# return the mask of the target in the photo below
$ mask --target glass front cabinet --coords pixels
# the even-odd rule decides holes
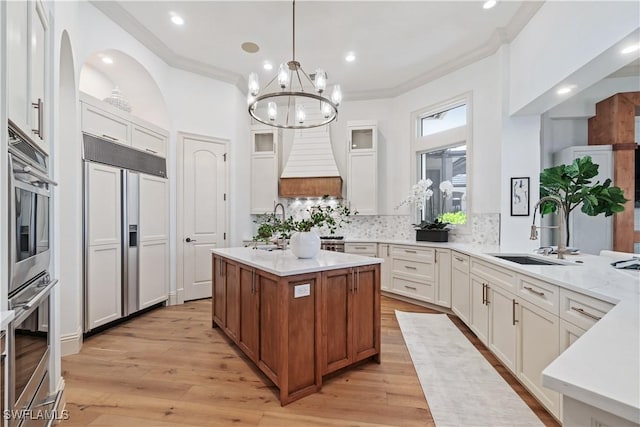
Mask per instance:
[[[251,131],[251,179],[250,214],[262,214],[272,212],[278,199],[279,163],[279,158],[280,130],[273,128],[262,128],[254,127]]]
[[[347,201],[351,209],[357,210],[360,215],[378,215],[378,167],[377,163],[378,139],[378,127],[376,121],[348,121],[347,126]]]

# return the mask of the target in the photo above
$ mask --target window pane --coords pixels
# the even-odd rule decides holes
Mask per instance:
[[[426,116],[420,117],[420,136],[426,136],[454,128],[466,125],[467,119],[467,111],[466,104],[447,110]]]
[[[420,154],[420,179],[429,179],[433,182],[432,187],[433,195],[422,215],[422,220],[431,221],[439,218],[445,222],[457,224],[465,224],[467,211],[466,194],[467,189],[466,180],[466,143],[455,146],[426,152]],[[445,198],[440,189],[440,184],[444,181],[449,181],[453,186],[453,191],[451,197]]]

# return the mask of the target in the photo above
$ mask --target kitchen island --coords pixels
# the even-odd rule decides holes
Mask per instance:
[[[368,359],[380,362],[380,259],[350,254],[322,251],[313,259],[298,259],[289,251],[276,250],[272,251],[240,247],[212,250],[212,274],[213,280],[212,327],[219,327],[278,388],[280,401],[283,405],[321,390],[323,376]]]

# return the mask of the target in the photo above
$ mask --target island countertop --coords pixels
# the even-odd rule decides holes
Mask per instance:
[[[383,259],[359,255],[321,250],[315,258],[307,259],[299,259],[289,250],[276,250],[270,251],[245,247],[234,247],[230,248],[211,249],[212,253],[262,270],[280,276],[288,276],[330,270],[383,263]]]

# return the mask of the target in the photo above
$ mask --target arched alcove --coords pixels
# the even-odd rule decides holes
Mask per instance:
[[[118,87],[123,96],[129,101],[131,108],[131,114],[165,129],[170,129],[170,124],[168,110],[160,89],[151,75],[143,65],[135,59],[122,51],[111,49],[96,52],[89,56],[83,65],[80,75],[79,86],[80,91],[102,100],[110,96],[114,88]]]

